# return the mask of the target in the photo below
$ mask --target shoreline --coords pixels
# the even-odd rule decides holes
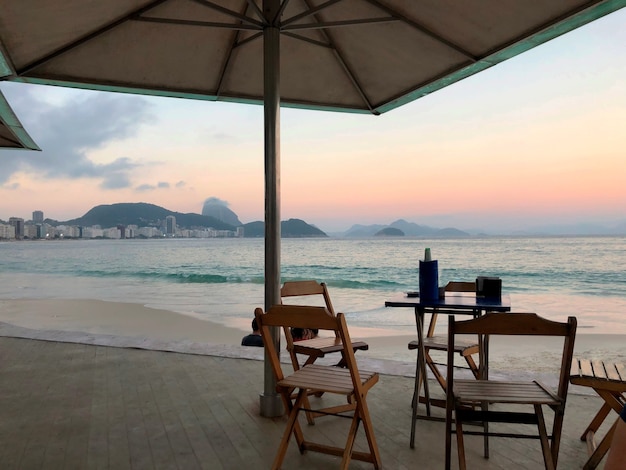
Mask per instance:
[[[264,359],[263,348],[244,347],[240,345],[242,337],[252,331],[231,326],[168,310],[148,307],[141,304],[86,299],[0,299],[0,336],[145,349],[260,360]],[[364,368],[391,375],[413,376],[415,367],[415,351],[408,351],[407,343],[415,339],[415,333],[404,335],[392,330],[350,327],[351,338],[365,340],[370,346],[369,350],[360,352],[357,358]],[[543,360],[560,354],[558,343],[545,338],[518,338],[491,339],[490,369],[497,375],[499,371],[520,375],[528,374],[529,370],[544,373]],[[576,340],[575,356],[618,362],[626,362],[626,335],[579,333]]]

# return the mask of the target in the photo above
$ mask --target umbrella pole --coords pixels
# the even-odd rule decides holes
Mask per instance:
[[[280,209],[280,51],[280,29],[271,23],[280,6],[280,0],[263,0],[263,11],[269,21],[263,32],[264,64],[264,116],[265,190],[265,311],[271,306],[280,303],[280,256],[281,252]],[[266,351],[264,365],[264,391],[260,398],[260,407],[261,415],[267,417],[281,416],[284,412],[282,401],[276,391],[276,382],[269,358]],[[280,332],[278,327],[271,327],[272,337],[278,351],[280,351]]]

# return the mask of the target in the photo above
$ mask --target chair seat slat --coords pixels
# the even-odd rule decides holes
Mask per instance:
[[[580,361],[580,374],[583,376],[591,377],[595,377],[591,363],[591,361],[582,359]]]
[[[455,339],[454,352],[465,353],[469,350],[472,350],[471,354],[477,354],[479,350],[479,346],[476,340]],[[446,351],[448,347],[448,341],[447,337],[441,336],[435,336],[428,338],[424,338],[423,341],[425,348]],[[416,349],[419,343],[415,340],[410,343],[409,349]]]
[[[327,354],[343,351],[343,345],[340,339],[333,337],[319,337],[307,340],[294,342],[294,351],[299,354],[314,355],[321,357]],[[360,341],[352,342],[353,350],[367,350],[369,347],[367,343]]]
[[[595,377],[601,379],[607,379],[607,375],[603,364],[602,361],[594,360],[593,359],[592,364],[594,375]]]
[[[510,403],[516,403],[520,402],[527,403],[531,402],[539,404],[557,404],[560,402],[555,399],[541,387],[534,383],[508,382],[490,382],[471,380],[456,380],[454,383],[454,393],[458,400],[462,402],[469,401],[494,401]]]

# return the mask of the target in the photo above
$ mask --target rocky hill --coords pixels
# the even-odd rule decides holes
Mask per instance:
[[[175,216],[178,227],[188,228],[212,228],[220,230],[236,230],[234,226],[223,222],[214,217],[191,213],[182,213],[168,210],[156,205],[145,203],[118,203],[109,205],[100,205],[93,208],[81,217],[61,222],[57,221],[54,225],[69,225],[86,226],[99,225],[103,227],[114,227],[118,225],[136,225],[140,227],[150,226],[159,227],[168,215]]]
[[[281,238],[298,238],[321,237],[327,237],[326,233],[311,225],[299,219],[289,219],[289,220],[281,222]],[[244,225],[244,236],[247,237],[257,238],[264,237],[264,221],[256,221]]]

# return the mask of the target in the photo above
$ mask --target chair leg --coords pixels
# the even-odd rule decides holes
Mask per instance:
[[[551,447],[551,451],[552,459],[555,469],[558,465],[558,458],[563,424],[564,414],[564,409],[557,409],[555,412],[552,430]]]
[[[451,459],[452,423],[452,406],[447,399],[446,408],[445,434],[446,432],[445,441],[445,470],[450,470],[451,466]]]
[[[583,433],[579,440],[586,441],[588,432],[590,431],[597,432],[600,426],[612,408],[605,402],[592,420]]]
[[[479,379],[480,375],[478,366],[471,355],[466,355],[468,356],[464,356],[467,363],[472,373],[476,379]]]
[[[305,413],[308,425],[314,425],[315,423],[313,415],[310,410],[311,406],[308,397],[308,393],[305,393],[305,395],[302,401],[303,401],[303,405],[306,410]]]
[[[382,468],[382,463],[380,454],[374,432],[369,409],[366,402],[360,399],[357,404],[357,408],[354,413],[358,413],[363,425],[364,430],[370,451],[370,453],[374,461],[373,463],[376,470]]]
[[[542,406],[538,404],[535,404],[534,407],[537,418],[537,423],[538,429],[542,450],[544,462],[546,470],[555,470],[555,463],[553,460],[544,419],[543,413]]]
[[[617,423],[621,419],[619,416],[595,450],[584,465],[582,470],[594,470],[600,463],[609,449],[612,441],[612,439]]]
[[[455,423],[457,442],[457,449],[459,466],[459,470],[466,470],[466,462],[464,446],[464,440],[462,423],[458,418],[458,414],[455,413]]]
[[[343,470],[347,470],[349,466],[350,462],[355,439],[360,419],[359,413],[359,409],[357,408],[354,413],[344,450],[340,467]]]
[[[483,452],[484,458],[489,459],[489,434],[488,436],[489,428],[489,423],[486,419],[483,422],[483,431],[484,435],[483,440],[483,445],[484,447]],[[489,405],[486,401],[481,403],[481,408],[485,415],[487,414]]]
[[[420,381],[420,370],[419,359],[416,362],[416,373],[414,385],[414,391],[412,399],[412,408],[411,423],[410,444],[410,448],[414,448],[415,435],[415,431],[417,416],[417,410],[419,402]]]
[[[438,382],[444,391],[446,390],[446,380],[440,372],[429,353],[429,349],[425,348],[425,357],[426,363],[432,372],[435,378]]]
[[[290,396],[290,391],[288,390],[283,393],[284,401],[288,402],[288,407],[290,412],[285,430],[282,437],[280,445],[271,469],[279,470],[284,459],[292,432],[297,436],[299,429],[297,418],[303,399],[306,395],[306,390],[301,388],[293,405]],[[298,442],[298,444],[302,452],[301,442]]]

